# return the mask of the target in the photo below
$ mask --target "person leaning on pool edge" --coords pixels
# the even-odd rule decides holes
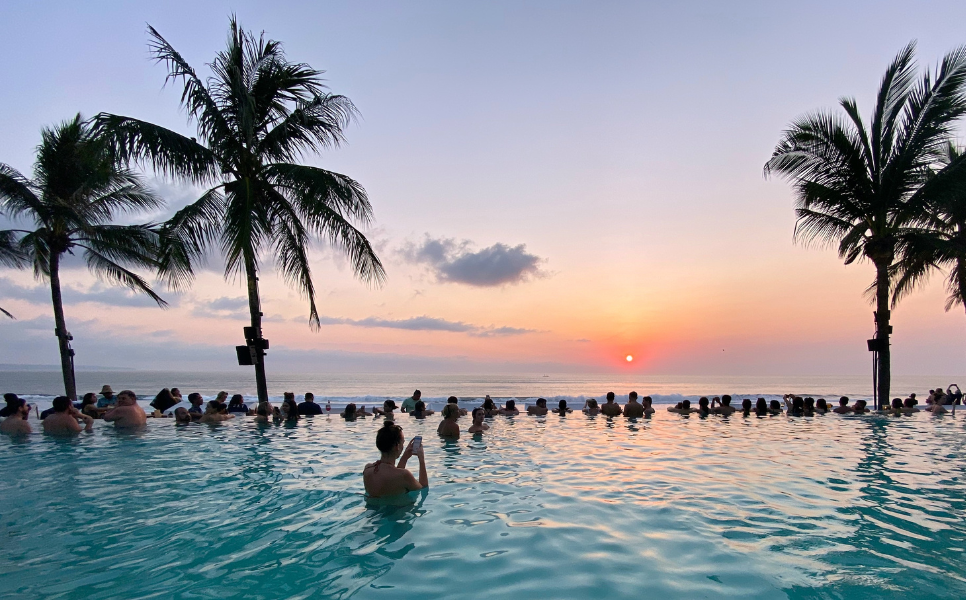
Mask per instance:
[[[622,414],[622,410],[621,406],[615,402],[615,394],[612,392],[608,392],[606,396],[606,403],[600,407],[600,412],[604,415],[610,417],[620,416]]]
[[[367,464],[364,468],[363,475],[364,485],[367,495],[373,498],[399,495],[407,492],[419,490],[429,486],[422,445],[414,450],[412,441],[404,449],[405,439],[401,427],[387,420],[376,435],[376,445],[381,453],[380,459],[374,463]],[[415,454],[420,464],[418,480],[405,468],[409,458]]]

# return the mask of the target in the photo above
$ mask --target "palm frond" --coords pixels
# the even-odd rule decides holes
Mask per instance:
[[[0,233],[0,264],[15,268],[24,268],[29,262],[29,256],[24,252],[19,243],[20,234],[25,232],[17,230],[2,230]]]
[[[141,276],[131,271],[97,251],[92,249],[90,245],[79,244],[77,245],[85,250],[84,256],[90,270],[100,279],[116,284],[125,286],[138,293],[142,293],[148,296],[157,303],[159,307],[163,308],[167,307],[167,302],[160,297]]]
[[[916,66],[914,60],[916,44],[914,40],[901,50],[887,69],[881,82],[873,115],[871,136],[872,140],[875,172],[880,173],[883,166],[891,155],[896,123],[905,105],[908,94],[916,75]]]
[[[221,192],[221,186],[216,186],[203,194],[198,200],[175,213],[162,227],[159,233],[160,248],[159,255],[159,276],[175,289],[184,289],[194,277],[194,266],[204,262],[210,245],[220,237],[225,206],[225,199]]]
[[[1,307],[0,308],[0,313],[2,313],[8,317],[12,319],[16,320],[16,317],[6,310]]]
[[[14,218],[31,215],[42,220],[45,213],[45,209],[32,183],[18,171],[9,165],[0,163],[0,211]]]

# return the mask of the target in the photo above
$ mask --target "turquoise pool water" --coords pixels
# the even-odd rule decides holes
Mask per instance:
[[[0,485],[0,596],[6,598],[662,598],[963,598],[966,594],[966,479],[964,475],[966,416],[766,418],[686,418],[662,412],[644,422],[568,416],[497,418],[486,435],[445,444],[434,437],[437,420],[402,420],[407,437],[424,434],[431,488],[402,506],[373,506],[365,501],[360,474],[363,464],[376,458],[373,420],[346,423],[336,417],[301,421],[297,426],[258,426],[245,418],[224,426],[175,428],[170,421],[152,421],[144,434],[121,434],[99,422],[97,432],[66,441],[35,435],[26,443],[0,436],[5,465]]]

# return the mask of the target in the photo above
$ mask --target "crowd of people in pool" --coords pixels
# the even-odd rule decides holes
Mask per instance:
[[[239,393],[231,397],[224,391],[207,403],[199,393],[191,393],[185,401],[177,388],[165,388],[149,403],[154,412],[148,414],[139,406],[134,391],[124,390],[115,395],[110,385],[105,385],[99,394],[87,393],[79,403],[72,403],[65,395],[54,398],[52,407],[42,412],[11,392],[4,395],[6,406],[0,409],[0,433],[21,434],[32,432],[28,418],[32,408],[40,420],[45,433],[59,435],[92,430],[95,419],[101,419],[121,429],[134,429],[146,426],[148,418],[172,418],[179,426],[193,423],[214,424],[240,416],[251,416],[258,422],[293,422],[301,418],[331,413],[331,406],[327,402],[325,409],[316,402],[313,393],[305,393],[302,402],[296,402],[294,393],[286,392],[279,407],[265,401],[250,407]],[[803,397],[789,394],[782,401],[744,398],[738,406],[732,406],[732,396],[701,397],[695,407],[687,399],[667,408],[670,413],[704,416],[717,415],[770,416],[784,414],[791,416],[811,416],[827,414],[864,414],[872,412],[864,399],[850,404],[849,398],[841,397],[835,406],[824,398]],[[487,395],[480,406],[472,410],[472,424],[467,431],[476,434],[490,429],[484,419],[504,415],[565,415],[575,412],[565,400],[559,400],[556,408],[548,408],[546,399],[538,398],[534,404],[520,408],[509,398],[501,407]],[[946,406],[961,404],[963,393],[955,383],[944,389],[940,387],[930,391],[922,410],[914,392],[905,399],[896,398],[877,412],[883,414],[906,415],[924,410],[938,415],[947,412]],[[348,421],[377,415],[394,422],[398,412],[420,420],[436,413],[423,402],[420,390],[416,391],[399,406],[391,399],[367,412],[366,407],[350,403],[337,415]],[[603,404],[589,398],[579,410],[584,414],[609,417],[646,418],[655,412],[650,395],[641,397],[632,390],[625,405],[617,404],[614,392],[608,393]],[[442,411],[438,433],[444,437],[458,438],[460,434],[459,418],[468,414],[466,409],[458,407],[459,399],[451,395]]]

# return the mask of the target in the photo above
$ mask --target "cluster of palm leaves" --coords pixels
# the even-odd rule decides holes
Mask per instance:
[[[868,291],[875,301],[876,341],[869,347],[878,351],[877,386],[880,398],[890,397],[891,371],[889,339],[892,332],[890,308],[937,270],[946,270],[951,294],[947,309],[966,300],[966,157],[955,146],[954,132],[958,120],[966,114],[966,47],[948,53],[934,72],[919,73],[914,60],[915,46],[914,42],[899,52],[882,79],[871,121],[866,127],[853,98],[839,101],[844,113],[819,112],[798,119],[785,131],[765,169],[766,175],[774,173],[789,180],[794,188],[797,218],[795,237],[807,243],[836,244],[845,264],[867,258],[876,267],[876,277]]]
[[[345,175],[297,163],[303,155],[339,145],[356,109],[346,97],[328,93],[317,69],[287,60],[280,43],[247,33],[232,18],[227,46],[210,65],[211,75],[205,81],[155,29],[149,28],[153,58],[169,67],[168,81],[183,85],[181,104],[197,127],[197,139],[130,117],[103,113],[86,122],[79,117],[55,129],[45,130],[32,181],[6,165],[0,165],[0,209],[12,218],[33,219],[36,229],[0,231],[0,261],[15,267],[33,266],[35,275],[50,281],[67,395],[75,398],[69,343],[60,296],[59,267],[64,255],[80,250],[94,273],[148,295],[165,305],[146,280],[126,267],[147,269],[175,290],[191,283],[195,269],[215,250],[225,256],[225,277],[242,276],[247,282],[252,328],[246,328],[260,401],[268,396],[264,364],[265,347],[258,281],[261,258],[271,252],[275,269],[309,299],[309,325],[317,329],[319,321],[308,251],[313,238],[321,237],[345,251],[358,278],[379,284],[386,274],[369,241],[356,225],[368,225],[373,212],[363,186]],[[128,165],[144,165],[159,173],[208,188],[201,197],[165,222],[131,226],[112,225],[117,214],[159,209],[163,201],[150,192]]]

